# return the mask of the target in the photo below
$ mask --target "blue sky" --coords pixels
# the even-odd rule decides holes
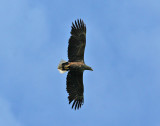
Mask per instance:
[[[61,0],[57,1],[53,0],[13,0],[0,1],[0,57],[0,126],[65,126],[90,126],[88,125],[97,126],[103,125],[112,126],[160,126],[160,91],[160,57],[160,15],[159,0],[98,0],[83,0],[79,1],[67,0],[69,1]],[[84,104],[79,111],[74,111],[68,103],[66,88],[66,74],[58,74],[57,65],[61,59],[67,60],[67,52],[68,40],[70,36],[71,22],[81,17],[87,25],[87,40],[85,54],[85,60],[86,64],[91,66],[94,70],[93,72],[87,71],[84,72]]]

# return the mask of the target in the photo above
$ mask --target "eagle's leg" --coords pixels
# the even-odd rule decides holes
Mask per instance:
[[[69,70],[69,64],[65,65],[64,66],[64,70]]]

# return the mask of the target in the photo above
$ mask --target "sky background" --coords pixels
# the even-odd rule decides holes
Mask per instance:
[[[0,94],[0,126],[91,126],[160,126],[160,6],[160,0],[82,0],[80,1],[70,0],[2,0],[0,2]],[[70,36],[71,23],[79,18],[83,19],[87,27],[87,40],[85,54],[85,63],[93,68],[94,72],[84,71],[84,104],[80,110],[76,111],[71,109],[71,107],[68,103],[66,88],[66,74],[59,74],[57,67],[61,59],[67,60],[67,52],[68,40]]]

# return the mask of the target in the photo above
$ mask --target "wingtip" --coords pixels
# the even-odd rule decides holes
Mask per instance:
[[[80,19],[82,18],[78,19],[73,22],[72,21],[71,32],[69,33],[73,34],[77,34],[77,32],[78,32],[82,31],[80,32],[85,32],[86,34],[86,25],[82,19]],[[81,31],[79,31],[79,30],[80,30]]]
[[[84,102],[83,95],[81,99],[72,99],[69,97],[68,96],[69,100],[69,105],[71,102],[72,104],[72,107],[71,108],[76,110],[79,109],[80,109]],[[72,103],[72,102],[73,102],[74,103]]]

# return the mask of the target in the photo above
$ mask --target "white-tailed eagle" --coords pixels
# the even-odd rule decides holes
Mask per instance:
[[[84,102],[84,97],[83,95],[84,91],[83,80],[83,74],[84,70],[89,70],[93,71],[93,69],[85,64],[84,59],[84,54],[86,42],[86,26],[83,21],[82,19],[75,21],[75,23],[72,22],[71,32],[71,36],[69,40],[68,47],[68,62],[62,60],[58,66],[58,70],[62,73],[63,73],[66,71],[68,71],[68,73],[66,81],[67,85],[66,89],[69,95],[68,97],[69,101],[69,105],[73,101],[72,108],[78,109],[82,106]]]

